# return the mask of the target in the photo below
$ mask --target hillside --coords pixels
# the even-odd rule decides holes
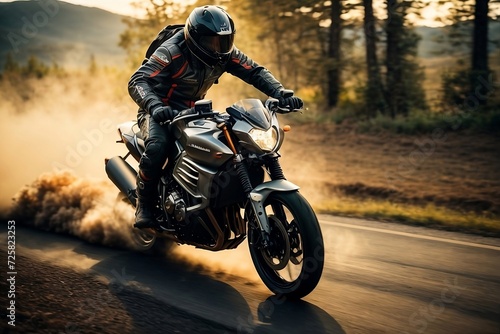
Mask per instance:
[[[87,66],[91,55],[94,55],[99,63],[109,65],[123,62],[125,58],[124,52],[118,45],[120,33],[125,29],[125,25],[122,21],[123,17],[100,9],[76,5],[54,0],[41,2],[33,1],[17,1],[9,3],[0,3],[0,65],[2,67],[7,53],[12,52],[18,62],[24,62],[32,54],[48,63],[56,62],[61,65],[68,66]],[[40,3],[50,4],[50,7],[43,8]]]

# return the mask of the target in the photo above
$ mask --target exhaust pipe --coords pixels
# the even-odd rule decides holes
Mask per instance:
[[[136,180],[137,172],[120,156],[116,156],[105,160],[105,169],[107,174],[109,178],[116,186],[127,198],[134,207],[136,206],[136,196],[135,192],[136,188]]]

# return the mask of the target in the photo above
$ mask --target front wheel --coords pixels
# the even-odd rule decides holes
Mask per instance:
[[[283,294],[292,299],[304,297],[314,289],[320,280],[324,264],[324,245],[319,223],[315,214],[308,202],[296,191],[294,192],[274,192],[269,195],[264,204],[265,211],[270,225],[270,233],[267,245],[262,240],[260,231],[254,228],[250,228],[249,248],[252,259],[259,275],[267,287],[276,294]]]

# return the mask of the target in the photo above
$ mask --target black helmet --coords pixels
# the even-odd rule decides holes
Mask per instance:
[[[233,49],[233,45],[235,30],[233,21],[226,11],[220,7],[215,6],[196,7],[189,16],[186,22],[184,30],[185,37],[188,48],[196,57],[209,66],[214,66],[218,63],[224,63],[228,61],[230,53]]]

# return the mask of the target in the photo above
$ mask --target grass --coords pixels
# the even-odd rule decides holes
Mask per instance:
[[[322,213],[365,218],[370,219],[384,220],[408,224],[476,234],[496,237],[500,237],[500,217],[482,215],[478,213],[470,212],[463,213],[450,209],[429,204],[422,206],[407,204],[394,203],[386,200],[355,200],[351,198],[341,197],[320,203],[314,208],[318,213]]]
[[[408,134],[427,133],[431,132],[435,129],[439,128],[447,130],[449,128],[449,124],[445,122],[443,118],[431,113],[416,112],[412,112],[406,117],[399,116],[393,119],[387,116],[381,115],[380,114],[373,118],[361,121],[358,124],[360,132],[376,132],[386,130],[394,133],[403,134]]]
[[[321,124],[327,124],[348,125],[356,129],[357,132],[364,133],[378,133],[387,131],[397,134],[411,135],[431,133],[437,129],[448,131],[464,130],[473,133],[481,133],[485,132],[494,133],[500,133],[500,108],[493,108],[476,113],[446,114],[435,112],[416,110],[412,110],[408,116],[398,116],[394,118],[385,115],[379,114],[371,118],[361,116],[359,111],[339,108],[339,109],[328,113],[314,112],[307,111],[299,115],[291,115],[286,117],[297,124],[306,124],[310,123]]]

